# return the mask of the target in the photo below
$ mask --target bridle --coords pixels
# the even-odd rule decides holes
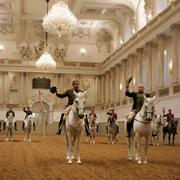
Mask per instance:
[[[145,113],[144,114],[146,114],[143,117],[142,114],[140,112],[137,113],[140,115],[141,118],[142,118],[142,120],[136,119],[135,117],[134,120],[135,120],[142,123],[141,123],[148,124],[148,123],[151,123],[151,122],[153,118],[150,119],[147,118],[147,114],[149,113],[149,114],[151,114],[151,117],[153,117],[153,114],[154,114],[154,110],[152,112],[149,112],[145,110]],[[146,115],[146,116],[145,116]],[[145,120],[146,119],[146,120]]]

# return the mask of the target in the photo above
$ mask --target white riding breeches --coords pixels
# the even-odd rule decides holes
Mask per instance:
[[[130,123],[132,122],[136,114],[136,113],[132,111],[128,113],[126,117],[127,122]]]

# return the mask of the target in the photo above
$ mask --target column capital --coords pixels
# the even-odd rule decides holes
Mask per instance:
[[[121,62],[123,64],[127,63],[127,59],[122,59]]]
[[[119,63],[115,65],[115,68],[118,69],[123,65],[120,63]]]
[[[144,48],[140,48],[136,49],[136,52],[139,53],[143,53]]]
[[[180,31],[180,24],[173,24],[170,26],[171,30],[173,30]]]
[[[154,44],[154,42],[152,41],[150,41],[146,43],[145,46],[148,47],[152,47]]]
[[[132,53],[128,55],[128,58],[132,58],[132,59],[136,57],[136,54],[134,53]]]
[[[157,35],[157,38],[160,39],[164,39],[168,36],[164,33],[161,33]]]

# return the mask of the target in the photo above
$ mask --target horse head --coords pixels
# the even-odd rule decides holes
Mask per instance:
[[[86,92],[82,92],[76,93],[74,90],[75,98],[74,105],[77,111],[78,115],[78,116],[81,120],[84,116],[85,108],[85,104],[86,100],[85,95],[87,94],[87,90]]]
[[[144,98],[144,104],[143,105],[145,113],[145,118],[150,121],[154,118],[154,113],[155,111],[154,106],[156,97],[155,96],[151,98],[152,97],[148,97],[148,99],[145,95]]]

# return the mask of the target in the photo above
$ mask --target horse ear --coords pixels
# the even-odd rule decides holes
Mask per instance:
[[[153,102],[156,100],[156,96],[153,96],[152,98]]]
[[[87,91],[85,91],[84,94],[85,96],[87,93]]]
[[[144,98],[146,101],[147,98],[144,94]]]
[[[76,97],[78,96],[78,92],[77,94],[74,90],[73,92]]]

